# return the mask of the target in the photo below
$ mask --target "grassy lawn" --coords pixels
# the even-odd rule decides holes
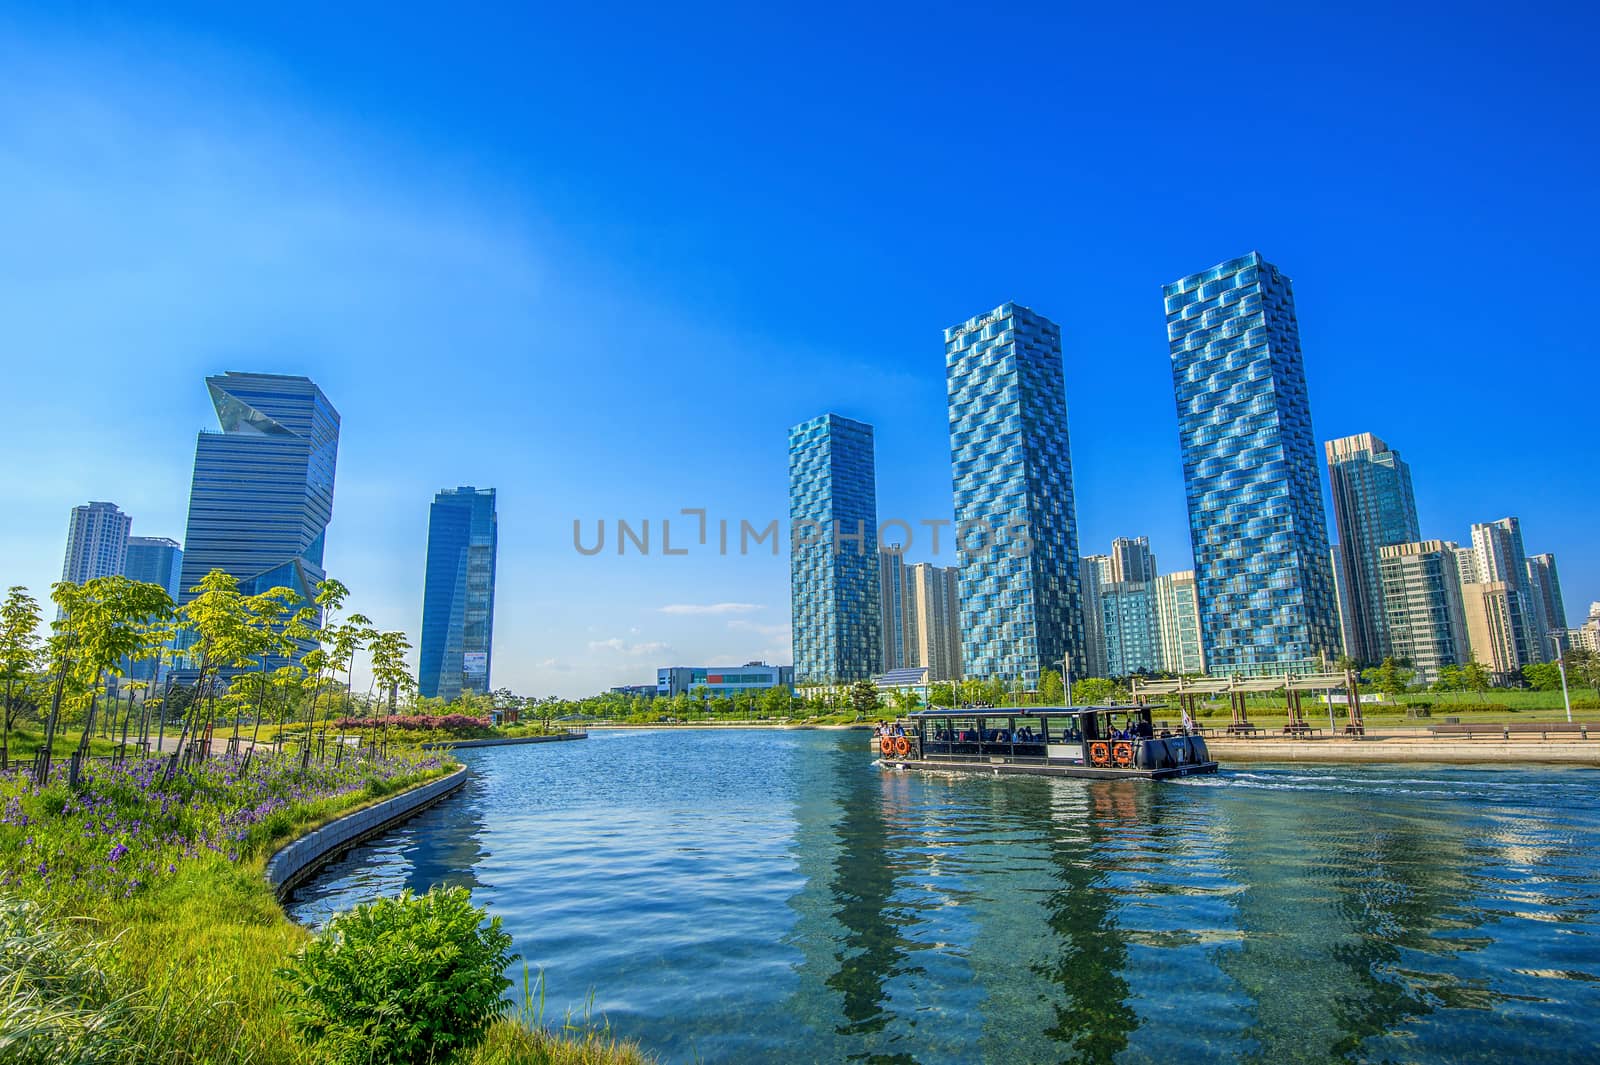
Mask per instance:
[[[301,773],[297,758],[262,756],[246,771],[234,760],[212,759],[197,775],[163,783],[158,762],[131,763],[119,768],[96,762],[79,793],[58,782],[37,788],[21,774],[0,778],[0,910],[12,917],[0,930],[0,1060],[15,1060],[6,1047],[38,1047],[42,1055],[20,1059],[62,1065],[89,1058],[44,1053],[52,1037],[76,1024],[93,1025],[94,1061],[310,1063],[319,1059],[298,1042],[284,1013],[274,972],[310,935],[286,918],[263,874],[265,861],[281,843],[318,825],[448,771],[438,759],[407,752],[380,762],[317,765]],[[564,1038],[527,1030],[514,1016],[500,1021],[469,1062],[639,1062],[640,1055],[599,1033],[579,1032]],[[61,987],[88,987],[76,994],[77,1009],[62,1009]]]

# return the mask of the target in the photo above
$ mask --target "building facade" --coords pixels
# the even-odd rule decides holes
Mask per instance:
[[[310,601],[324,578],[323,562],[326,531],[331,520],[340,423],[338,413],[320,389],[306,377],[231,372],[206,379],[221,431],[201,431],[197,443],[180,580],[180,602],[188,602],[204,575],[217,568],[237,578],[242,594],[256,594],[282,585]]]
[[[1255,252],[1165,285],[1164,298],[1204,649],[1208,669],[1215,674],[1272,675],[1316,669],[1338,657],[1340,647],[1325,519],[1291,281]]]
[[[1553,633],[1567,628],[1565,610],[1554,554],[1544,553],[1527,557],[1527,570],[1528,582],[1535,608],[1541,612],[1543,625],[1548,633]]]
[[[683,666],[658,668],[656,691],[657,697],[670,697],[682,694],[694,694],[697,689],[704,688],[709,697],[728,696],[742,692],[762,691],[778,686],[792,687],[795,682],[795,671],[793,667],[773,666],[757,661],[729,667],[695,667]]]
[[[1160,644],[1159,668],[1165,672],[1183,675],[1203,674],[1206,669],[1200,634],[1198,604],[1193,570],[1188,570],[1155,577],[1152,583],[1152,596],[1154,601]]]
[[[485,694],[490,690],[497,553],[496,490],[463,486],[438,492],[431,506],[425,576],[418,686],[421,696],[453,701],[464,693]]]
[[[1101,604],[1106,646],[1108,676],[1124,677],[1137,673],[1149,673],[1160,669],[1160,639],[1151,582],[1146,581],[1112,581],[1101,589]]]
[[[1346,653],[1364,665],[1376,665],[1392,654],[1380,572],[1380,550],[1388,545],[1413,543],[1421,539],[1409,466],[1383,441],[1369,432],[1325,442],[1325,449],[1338,542],[1335,561],[1344,620]]]
[[[163,537],[128,537],[123,573],[130,579],[159,585],[176,601],[179,595],[183,551],[179,542]]]
[[[1523,599],[1516,588],[1504,581],[1479,581],[1461,585],[1461,597],[1470,655],[1486,669],[1497,686],[1510,684],[1519,677],[1522,664],[1518,633],[1523,631]]]
[[[1072,671],[1076,677],[1108,677],[1109,673],[1105,624],[1101,602],[1103,589],[1113,581],[1113,563],[1110,555],[1087,555],[1082,557],[1080,565],[1080,581],[1085,622],[1085,650],[1082,660],[1074,662]]]
[[[1132,537],[1120,537],[1113,540],[1109,557],[1111,561],[1111,580],[1118,581],[1148,582],[1155,579],[1157,572],[1155,555],[1151,552],[1147,536]]]
[[[838,683],[870,678],[884,667],[872,426],[830,413],[792,427],[789,436],[789,474],[791,529],[791,603],[796,682],[803,685]]]
[[[1409,664],[1420,683],[1431,684],[1438,680],[1444,667],[1465,665],[1470,656],[1459,569],[1457,563],[1458,549],[1455,543],[1433,540],[1383,546],[1379,551],[1380,574],[1391,652],[1396,659]]]
[[[80,585],[95,578],[120,575],[124,572],[132,519],[111,502],[92,502],[73,508],[70,519],[61,581]]]
[[[1503,583],[1517,602],[1509,611],[1513,628],[1511,636],[1515,659],[1511,672],[1516,673],[1523,665],[1549,660],[1551,650],[1545,629],[1543,605],[1536,603],[1529,579],[1529,571],[1519,519],[1508,517],[1496,521],[1471,525],[1471,535],[1476,583],[1488,584]]]
[[[880,628],[883,656],[881,669],[885,672],[917,664],[914,660],[915,613],[908,596],[907,571],[901,546],[897,544],[879,548],[879,590]]]
[[[1009,303],[945,330],[953,490],[958,548],[963,671],[967,677],[1020,680],[1032,689],[1046,669],[1059,669],[1064,655],[1080,661],[1086,649],[1060,331],[1055,323],[1019,305]]]
[[[927,668],[929,682],[962,680],[958,569],[954,567],[940,567],[927,563],[914,563],[906,568],[906,584],[909,603],[911,660],[904,665]]]

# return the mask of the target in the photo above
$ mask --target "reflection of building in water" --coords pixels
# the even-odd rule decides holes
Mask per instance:
[[[1472,894],[1465,838],[1443,818],[1375,815],[1365,802],[1321,793],[1316,804],[1270,800],[1252,804],[1248,817],[1232,817],[1234,864],[1251,872],[1235,904],[1241,947],[1221,954],[1217,963],[1247,998],[1248,1026],[1240,1035],[1257,1049],[1250,1060],[1273,1063],[1367,1058],[1365,1039],[1393,1031],[1462,991],[1457,977],[1423,971],[1427,955],[1471,949],[1464,939],[1437,940],[1436,934],[1477,923],[1460,903]]]

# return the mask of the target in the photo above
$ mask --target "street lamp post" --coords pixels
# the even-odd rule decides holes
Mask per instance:
[[[1073,706],[1071,671],[1071,657],[1070,652],[1066,652],[1062,657],[1065,705],[1068,709]]]
[[[1566,673],[1564,663],[1564,651],[1561,642],[1562,633],[1552,633],[1550,637],[1555,645],[1557,652],[1557,662],[1562,684],[1562,689],[1567,723],[1572,723],[1572,711]]]

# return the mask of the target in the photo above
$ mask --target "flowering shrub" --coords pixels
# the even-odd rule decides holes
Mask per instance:
[[[176,874],[182,861],[212,854],[239,863],[290,831],[295,823],[334,812],[358,792],[378,796],[438,769],[440,759],[406,754],[300,766],[299,756],[274,756],[261,749],[246,769],[237,757],[212,758],[169,782],[163,781],[163,758],[112,765],[88,763],[76,794],[57,780],[40,787],[24,773],[0,779],[0,887],[29,895],[64,894],[105,898],[130,897],[155,879]]]
[[[461,714],[441,715],[401,715],[357,718],[349,717],[341,718],[334,722],[333,727],[343,731],[384,728],[420,731],[438,730],[453,733],[465,733],[486,731],[491,728],[491,719]]]

